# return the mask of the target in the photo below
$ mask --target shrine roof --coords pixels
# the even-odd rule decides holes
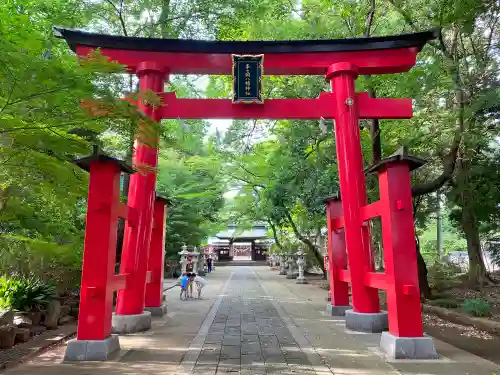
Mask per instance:
[[[239,230],[234,226],[228,226],[228,229],[217,233],[215,237],[222,239],[242,241],[250,241],[258,239],[263,239],[268,237],[267,232],[267,227],[259,225],[255,225],[251,230]]]
[[[342,52],[414,48],[421,50],[428,41],[437,37],[439,30],[435,29],[421,32],[387,36],[335,39],[303,40],[271,40],[249,41],[224,41],[212,40],[174,39],[131,37],[91,33],[85,31],[60,27],[54,27],[55,35],[66,40],[72,50],[76,52],[76,46],[84,46],[120,50],[148,51],[153,52],[166,52],[212,54],[263,54],[270,53],[274,54],[299,53]]]

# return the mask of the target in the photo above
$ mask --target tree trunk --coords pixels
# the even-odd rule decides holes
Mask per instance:
[[[428,272],[426,264],[424,259],[420,251],[419,240],[416,235],[415,242],[416,240],[417,260],[417,266],[419,283],[419,287],[421,295],[422,300],[429,299],[432,295],[432,291],[429,284],[428,279]]]
[[[480,239],[477,221],[473,212],[469,208],[465,207],[462,210],[461,225],[466,237],[469,261],[469,268],[468,275],[470,287],[475,288],[479,287],[480,288],[493,283],[487,272],[482,256]],[[468,199],[469,193],[465,192],[463,195],[465,199]]]
[[[293,219],[289,211],[287,210],[285,215],[286,215],[287,220],[291,226],[294,233],[297,239],[298,239],[306,245],[312,254],[315,258],[318,264],[321,268],[323,273],[323,278],[327,280],[327,274],[323,262],[323,258],[317,248],[308,238],[303,236],[299,231],[293,220]]]

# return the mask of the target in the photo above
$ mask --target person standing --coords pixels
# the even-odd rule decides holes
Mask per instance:
[[[210,257],[208,257],[207,262],[207,270],[209,274],[212,270],[212,258]]]

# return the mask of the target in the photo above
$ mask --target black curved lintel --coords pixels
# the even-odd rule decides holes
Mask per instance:
[[[165,52],[213,54],[261,54],[270,53],[274,54],[289,53],[306,53],[339,52],[395,49],[408,48],[416,48],[420,51],[428,41],[437,38],[440,33],[440,29],[432,29],[427,31],[389,36],[353,38],[312,40],[284,40],[272,41],[268,40],[258,41],[219,41],[130,37],[91,33],[79,30],[58,27],[54,27],[54,35],[65,40],[74,52],[77,45],[101,48],[125,50]]]

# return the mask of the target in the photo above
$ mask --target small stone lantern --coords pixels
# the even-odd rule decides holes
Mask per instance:
[[[285,253],[284,252],[280,252],[282,253],[279,253],[280,266],[280,270],[279,275],[285,275],[287,274],[286,269],[285,257]]]
[[[205,256],[204,250],[203,249],[200,253],[199,262],[199,267],[197,274],[200,276],[205,276],[206,254]]]
[[[286,263],[288,264],[288,268],[286,276],[287,279],[291,279],[295,278],[294,275],[294,266],[295,262],[294,255],[293,253],[288,253],[286,259]]]
[[[199,253],[196,247],[197,246],[194,246],[193,250],[191,253],[193,265],[193,271],[194,273],[198,273]]]
[[[275,270],[279,261],[279,259],[277,258],[279,258],[277,254],[271,254],[271,269]]]
[[[297,262],[299,276],[297,277],[296,282],[298,284],[307,284],[308,282],[306,278],[304,276],[304,266],[306,262],[305,255],[305,253],[301,250],[299,250],[296,254],[297,258]]]
[[[187,250],[187,246],[184,244],[182,247],[182,251],[177,253],[180,255],[181,273],[184,274],[187,272],[187,268],[188,258],[189,253]]]

